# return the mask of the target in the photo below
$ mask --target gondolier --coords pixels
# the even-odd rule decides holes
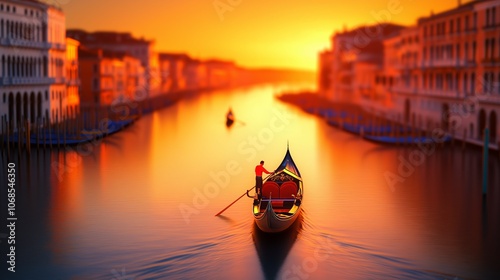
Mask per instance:
[[[262,177],[262,173],[270,174],[274,173],[267,171],[264,167],[264,161],[260,161],[260,164],[255,167],[256,183],[256,192],[258,196],[259,201],[260,200],[262,195],[262,184],[263,182]]]

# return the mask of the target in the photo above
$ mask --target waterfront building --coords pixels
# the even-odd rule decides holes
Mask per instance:
[[[236,67],[235,63],[231,61],[228,61],[213,59],[205,61],[208,71],[207,75],[208,83],[209,87],[213,88],[228,87],[235,83]]]
[[[411,77],[407,77],[401,72],[398,88],[390,92],[397,101],[396,110],[404,122],[428,129],[439,128],[469,142],[481,144],[484,137],[484,128],[489,128],[492,146],[498,148],[498,133],[499,129],[498,116],[500,112],[500,36],[500,1],[480,0],[460,5],[453,9],[419,19],[417,24],[420,41],[418,45],[420,55],[416,67],[410,66]],[[400,39],[405,40],[403,31]]]
[[[491,147],[496,148],[500,146],[498,133],[500,126],[498,119],[500,112],[500,1],[490,0],[475,0],[458,6],[450,10],[420,18],[415,25],[397,30],[381,40],[383,48],[382,52],[368,48],[353,48],[362,41],[358,29],[335,34],[332,39],[332,48],[319,55],[320,78],[320,94],[334,101],[355,103],[368,110],[412,126],[430,130],[438,128],[468,142],[479,144],[483,141],[485,128],[489,129]],[[368,67],[369,57],[374,54],[383,58],[378,70]],[[375,71],[374,88],[366,88],[368,81]]]
[[[69,118],[74,118],[79,111],[80,101],[80,97],[79,92],[80,82],[78,62],[78,48],[80,44],[79,42],[75,40],[70,38],[66,38],[66,59],[65,63],[66,69],[66,97],[64,107],[68,108],[66,113]]]
[[[184,73],[187,62],[192,59],[186,54],[180,53],[160,53],[159,58],[161,82],[161,91],[165,93],[166,92],[173,92],[180,91],[186,89],[186,78]]]
[[[32,124],[39,124],[47,122],[53,123],[74,115],[78,108],[78,100],[68,97],[65,66],[66,60],[65,15],[59,8],[36,1],[24,1],[0,0],[0,51],[1,55],[0,80],[1,89],[0,116],[14,128],[19,124],[27,121]]]
[[[80,41],[83,46],[90,49],[101,49],[105,51],[125,53],[140,60],[144,70],[145,87],[148,98],[154,98],[160,96],[162,93],[160,89],[161,81],[159,65],[159,56],[155,49],[155,41],[142,38],[134,38],[131,33],[113,32],[87,32],[83,30],[75,29],[69,29],[66,33],[68,37],[70,37]]]
[[[189,59],[186,63],[184,70],[184,74],[186,81],[186,90],[192,90],[203,89],[208,88],[209,84],[208,83],[208,72],[207,65],[203,61],[196,59]]]
[[[343,103],[352,103],[360,105],[371,96],[374,89],[376,77],[382,67],[383,61],[383,40],[391,36],[403,28],[402,26],[391,24],[378,24],[371,26],[363,26],[350,30],[344,30],[343,32],[335,33],[331,40],[332,45],[330,51],[326,51],[320,54],[320,73],[321,83],[319,87],[322,94],[333,101]]]
[[[81,81],[81,102],[83,107],[105,107],[132,101],[142,101],[142,98],[146,96],[146,83],[144,75],[144,68],[140,60],[123,52],[105,51],[101,49],[89,49],[84,47],[80,47],[79,52],[80,75]]]

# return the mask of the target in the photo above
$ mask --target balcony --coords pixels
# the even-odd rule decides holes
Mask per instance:
[[[22,39],[7,38],[3,38],[1,39],[0,40],[0,45],[10,47],[18,47],[29,48],[42,49],[47,50],[51,48],[51,44],[46,42],[39,42],[30,40]]]
[[[49,45],[50,45],[52,49],[56,49],[61,51],[65,51],[66,49],[66,44],[56,43],[49,43]]]
[[[453,98],[462,98],[466,95],[463,92],[455,90],[449,89],[424,89],[410,86],[398,85],[387,89],[388,91],[399,94],[408,94],[424,96],[440,97]]]
[[[423,68],[427,68],[454,67],[472,67],[476,66],[476,62],[474,61],[462,59],[445,59],[441,60],[425,60],[421,62],[420,67]]]
[[[47,85],[54,84],[57,80],[53,78],[41,77],[32,77],[28,78],[22,77],[4,77],[0,79],[0,85],[3,86],[9,86],[30,85]]]
[[[391,92],[403,94],[416,94],[418,93],[418,89],[415,87],[399,85],[398,85],[390,88]]]
[[[486,58],[481,61],[482,65],[487,66],[499,66],[500,64],[500,58]]]
[[[81,83],[80,79],[67,79],[67,85],[70,86],[80,86],[81,84]]]
[[[54,77],[56,78],[52,78],[54,79],[54,83],[57,84],[66,84],[66,79],[63,77]]]
[[[483,25],[482,28],[484,31],[492,31],[496,29],[500,28],[500,24],[487,24],[489,25]]]

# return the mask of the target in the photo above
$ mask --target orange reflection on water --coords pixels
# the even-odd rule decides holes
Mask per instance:
[[[112,268],[126,266],[133,276],[148,278],[232,278],[244,276],[250,279],[273,275],[279,278],[296,266],[301,266],[318,250],[329,257],[317,261],[317,269],[307,272],[310,278],[406,278],[416,275],[430,278],[449,274],[477,278],[484,252],[481,242],[491,242],[482,237],[483,231],[491,232],[491,228],[482,228],[480,195],[471,186],[477,186],[477,158],[459,154],[438,150],[402,182],[391,188],[384,175],[387,171],[398,174],[399,156],[407,157],[413,148],[378,146],[329,126],[321,119],[279,102],[273,95],[287,87],[262,86],[240,91],[220,91],[182,100],[174,106],[145,116],[123,132],[107,138],[88,155],[81,155],[81,164],[64,174],[62,182],[53,177],[50,212],[53,249],[58,259],[75,266],[99,267],[88,271],[102,273],[99,278],[114,277],[108,273]],[[253,168],[262,158],[268,171],[276,168],[285,154],[287,143],[304,180],[303,218],[290,244],[276,243],[266,245],[254,230],[250,199],[244,197],[218,218],[213,216],[255,184]],[[228,130],[225,125],[225,114],[231,106],[238,121]],[[275,246],[287,250],[276,249],[277,261],[268,266],[265,255]],[[240,169],[236,174],[227,175],[227,162],[235,162]],[[272,122],[280,114],[286,121],[281,120],[280,129],[273,128]],[[219,186],[208,194],[206,185]],[[58,156],[51,160],[61,162],[65,159]],[[453,162],[464,162],[464,166],[454,166]],[[188,209],[188,215],[180,211],[181,207]],[[455,170],[468,170],[457,175]],[[221,269],[221,262],[228,269]]]

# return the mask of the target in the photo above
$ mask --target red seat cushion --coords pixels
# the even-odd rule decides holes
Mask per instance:
[[[262,192],[262,196],[268,198],[270,197],[275,198],[279,198],[279,186],[276,182],[270,181],[268,181],[263,184]]]
[[[291,195],[297,195],[298,188],[294,181],[287,181],[282,184],[280,188],[280,198],[295,198]]]
[[[272,201],[272,207],[276,209],[277,208],[283,208],[283,201]]]

